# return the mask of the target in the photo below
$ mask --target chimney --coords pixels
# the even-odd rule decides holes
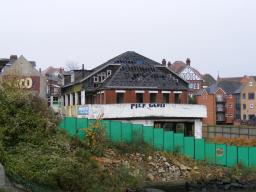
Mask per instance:
[[[84,64],[82,64],[82,70],[84,70]]]
[[[169,68],[171,68],[171,63],[172,62],[168,61],[167,66]]]
[[[17,60],[18,56],[17,58],[17,55],[10,55],[10,60],[13,61]]]
[[[186,63],[189,67],[191,63],[191,62],[190,58],[187,58]]]
[[[162,65],[165,65],[166,67],[166,60],[164,58],[162,61]]]
[[[41,68],[39,68],[39,72],[41,75]]]

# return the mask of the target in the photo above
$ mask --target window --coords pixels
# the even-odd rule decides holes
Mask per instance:
[[[70,94],[67,95],[68,99],[67,98],[68,101],[67,106],[70,106],[70,102],[71,104],[70,99]]]
[[[243,118],[243,120],[246,120],[246,115],[244,113]]]
[[[116,96],[116,103],[124,103],[124,93],[117,93]]]
[[[253,93],[248,93],[248,99],[250,100],[254,100],[255,96],[255,94]]]
[[[169,103],[169,93],[163,93],[163,103]]]
[[[174,95],[174,100],[176,104],[181,103],[181,100],[180,95],[182,94],[176,93]]]
[[[58,105],[59,103],[59,98],[57,97],[53,97],[53,105]]]
[[[73,105],[77,105],[75,103],[75,93],[72,94],[73,101]]]
[[[243,100],[244,99],[246,99],[246,94],[244,92],[242,95]]]
[[[249,120],[252,120],[255,116],[256,115],[250,114],[249,116]]]
[[[157,94],[155,93],[150,93],[150,103],[156,103]]]
[[[243,108],[245,111],[246,107],[246,104],[243,104]]]
[[[193,83],[189,83],[189,89],[193,89],[194,85]]]
[[[250,87],[253,86],[253,82],[249,82],[249,85]]]
[[[143,93],[136,93],[136,103],[143,103]]]
[[[228,108],[232,108],[233,107],[232,104],[228,104]]]
[[[194,85],[194,89],[199,89],[200,87],[199,88],[199,83],[195,83]]]
[[[77,105],[81,105],[81,92],[78,92],[77,94],[78,98],[77,99]]]
[[[93,82],[96,83],[100,82],[99,81],[99,77],[98,76],[94,76],[93,78]]]
[[[254,104],[250,104],[250,109],[254,109]]]

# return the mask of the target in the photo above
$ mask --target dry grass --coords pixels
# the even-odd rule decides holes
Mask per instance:
[[[236,146],[256,146],[256,139],[242,138],[230,138],[220,137],[216,137],[212,139],[207,139],[208,142],[223,144],[233,145]]]

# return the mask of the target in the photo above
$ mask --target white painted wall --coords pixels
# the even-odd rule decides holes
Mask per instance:
[[[194,126],[195,124],[194,128],[195,126],[194,131],[195,131],[194,134],[195,138],[200,139],[202,138],[202,121],[197,119],[196,121],[195,119],[195,122]]]
[[[97,118],[100,114],[104,114],[102,118],[114,119],[115,118],[120,118],[143,117],[147,117],[180,118],[203,118],[207,117],[207,113],[206,106],[202,105],[198,105],[178,104],[167,104],[166,103],[164,107],[150,107],[149,104],[145,104],[145,106],[136,106],[139,108],[133,107],[132,109],[132,104],[112,104],[98,105],[95,104],[91,105],[83,105],[84,107],[88,107],[89,111],[89,115],[84,115],[89,118]]]

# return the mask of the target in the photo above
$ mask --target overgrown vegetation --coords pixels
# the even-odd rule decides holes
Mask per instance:
[[[49,110],[45,101],[24,92],[16,87],[9,84],[3,84],[0,89],[0,162],[4,165],[7,174],[11,180],[22,184],[27,188],[33,191],[77,191],[81,192],[100,191],[121,191],[127,187],[133,187],[138,184],[138,180],[134,177],[130,175],[128,171],[121,169],[112,170],[112,172],[100,168],[97,162],[93,160],[92,153],[101,153],[96,150],[99,147],[94,140],[102,137],[95,137],[87,142],[82,142],[78,139],[74,138],[69,138],[65,133],[58,129],[59,119]]]
[[[232,138],[218,137],[214,137],[216,138],[207,139],[208,142],[218,143],[221,144],[225,144],[237,146],[256,146],[256,139],[242,138],[243,137],[237,138]]]

